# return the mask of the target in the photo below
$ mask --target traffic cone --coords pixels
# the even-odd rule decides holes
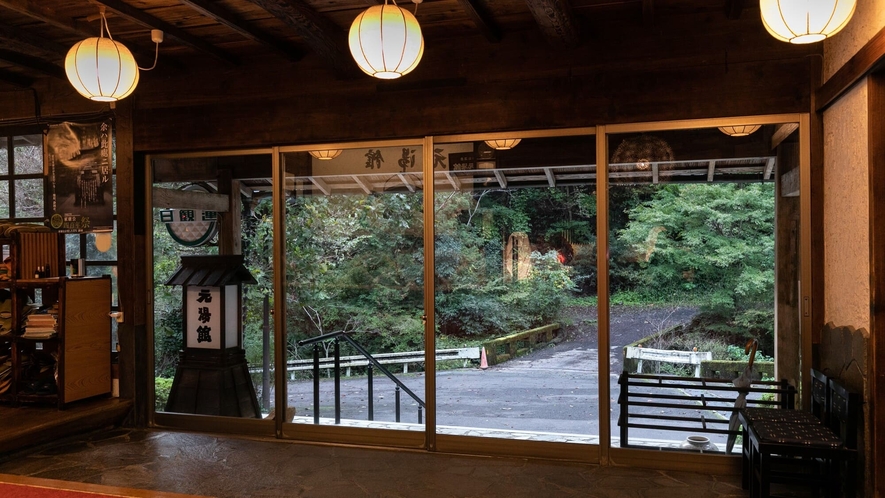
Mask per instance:
[[[481,359],[480,368],[484,370],[488,368],[489,367],[485,348],[483,347],[481,350]]]

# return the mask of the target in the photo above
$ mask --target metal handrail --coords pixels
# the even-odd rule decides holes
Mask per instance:
[[[372,366],[378,369],[393,382],[394,382],[398,389],[405,391],[419,406],[419,420],[421,411],[426,408],[425,402],[421,399],[367,351],[344,332],[340,331],[318,336],[298,341],[298,346],[314,344],[316,348],[319,343],[331,340],[338,340],[342,338],[352,346],[371,363]],[[340,374],[338,360],[338,350],[336,345],[336,385]],[[315,369],[318,370],[318,357],[315,357]],[[336,401],[336,423],[338,418],[337,399]],[[397,421],[399,421],[399,413],[397,408]],[[319,414],[315,413],[315,419]]]

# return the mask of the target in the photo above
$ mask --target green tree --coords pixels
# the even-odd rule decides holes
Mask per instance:
[[[627,257],[638,271],[633,274],[635,286],[648,295],[661,296],[685,295],[704,296],[704,311],[725,317],[727,332],[741,331],[759,337],[764,344],[770,344],[773,336],[774,254],[774,184],[758,184],[668,185],[658,189],[650,200],[642,202],[629,211],[629,222],[618,234],[618,239],[633,249]]]

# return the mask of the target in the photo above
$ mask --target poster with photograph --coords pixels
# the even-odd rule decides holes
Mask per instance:
[[[74,123],[68,122],[51,125],[45,139],[44,174],[48,180],[48,196],[50,201],[47,205],[46,217],[51,228],[63,233],[75,233],[109,231],[113,229],[112,152],[112,121],[107,119],[101,122],[87,123]]]

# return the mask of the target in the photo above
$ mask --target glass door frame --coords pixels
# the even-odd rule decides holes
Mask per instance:
[[[162,412],[157,412],[154,408],[155,394],[155,350],[154,335],[155,331],[154,300],[154,269],[153,243],[145,243],[145,267],[149,269],[145,275],[146,309],[146,344],[147,350],[146,363],[152,369],[146,377],[147,385],[146,393],[150,400],[151,409],[148,415],[148,424],[152,427],[177,429],[198,432],[211,432],[239,434],[262,437],[276,437],[274,420],[241,418]],[[145,185],[145,221],[146,233],[153,234],[155,224],[153,194],[154,177],[153,159],[182,159],[255,155],[271,155],[274,149],[266,147],[200,152],[194,152],[145,155],[144,181]]]
[[[811,285],[802,283],[811,283],[811,163],[810,116],[806,113],[797,113],[688,120],[680,120],[601,125],[597,128],[597,171],[605,171],[606,175],[597,175],[597,226],[599,287],[598,294],[599,350],[608,349],[610,330],[609,262],[607,255],[609,251],[609,207],[608,202],[609,136],[616,134],[709,128],[740,124],[773,125],[787,123],[798,123],[799,142],[800,208],[800,337],[801,341],[800,364],[802,382],[799,388],[801,404],[807,403],[812,358]],[[670,470],[690,470],[714,473],[740,473],[740,460],[737,456],[712,453],[699,454],[612,447],[610,420],[600,419],[600,465],[623,465]],[[610,413],[611,403],[608,383],[601,381],[604,375],[610,375],[609,359],[600,357],[599,375],[600,379],[600,413]]]
[[[607,351],[610,346],[609,285],[608,180],[609,154],[608,139],[611,134],[715,127],[745,123],[760,124],[798,123],[800,158],[800,268],[802,388],[808,387],[811,356],[811,240],[810,119],[808,113],[794,113],[703,119],[645,122],[601,125],[577,128],[443,135],[408,139],[349,142],[174,154],[145,155],[146,227],[153,228],[152,177],[151,159],[253,154],[271,154],[273,167],[273,204],[275,213],[284,213],[285,179],[281,158],[284,152],[306,152],[313,149],[349,148],[409,145],[423,146],[424,243],[425,371],[436,373],[434,322],[435,276],[434,259],[434,184],[433,157],[434,144],[502,138],[537,138],[581,135],[596,136],[596,171],[606,171],[605,175],[596,175],[597,216],[598,350]],[[425,385],[426,417],[424,433],[284,423],[283,416],[286,404],[286,369],[275,368],[275,421],[150,412],[150,426],[189,430],[276,437],[280,439],[421,449],[428,451],[549,458],[591,463],[731,473],[739,466],[739,457],[711,454],[701,455],[611,447],[610,363],[608,355],[600,355],[598,367],[599,391],[599,445],[579,445],[564,443],[526,442],[436,434],[436,375],[427,376]],[[274,267],[285,266],[284,216],[274,216]],[[149,272],[146,279],[149,365],[153,366],[153,273]],[[285,364],[285,320],[274,320],[275,365]],[[276,272],[273,290],[283,296],[286,291],[284,273]],[[277,316],[286,316],[285,301],[276,299],[273,312]],[[146,267],[153,267],[152,244],[145,247]],[[148,395],[154,399],[152,375],[146,375],[149,382]]]

